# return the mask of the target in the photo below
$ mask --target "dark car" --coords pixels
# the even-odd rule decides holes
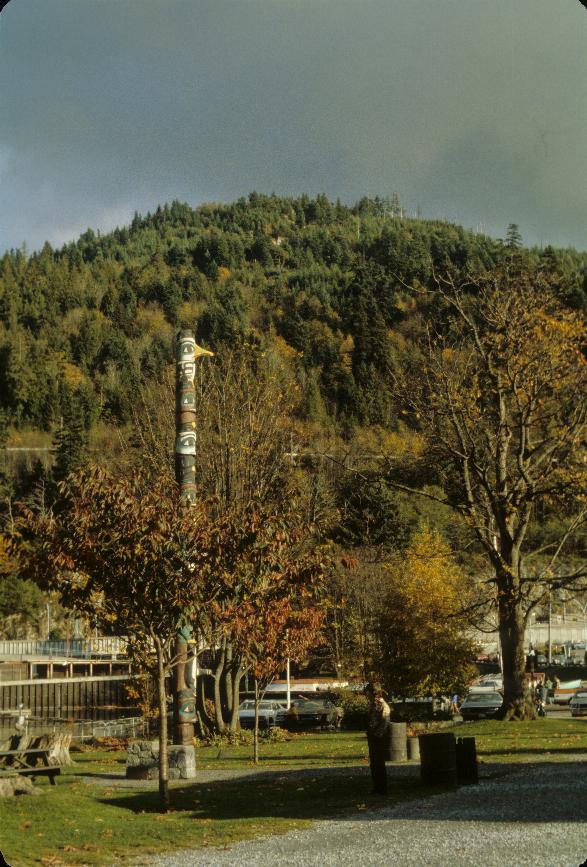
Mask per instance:
[[[494,718],[501,707],[503,703],[503,696],[498,692],[471,692],[465,699],[460,708],[460,714],[464,720],[473,720],[487,718]]]
[[[572,717],[587,716],[587,692],[583,691],[579,691],[574,694],[569,703]]]
[[[290,709],[286,712],[285,725],[292,728],[311,727],[318,727],[339,728],[344,714],[342,707],[336,705],[328,699],[318,698],[310,699],[299,698],[292,701]]]

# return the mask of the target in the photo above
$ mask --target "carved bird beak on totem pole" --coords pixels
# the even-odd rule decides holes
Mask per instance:
[[[194,344],[194,357],[205,356],[214,356],[214,353],[201,347],[197,344]]]

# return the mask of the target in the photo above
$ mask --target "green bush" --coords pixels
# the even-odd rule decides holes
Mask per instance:
[[[335,704],[343,708],[344,714],[342,722],[342,726],[347,729],[358,730],[365,730],[367,723],[367,717],[369,705],[369,700],[364,694],[348,689],[336,689],[329,692],[328,697]]]
[[[432,701],[428,702],[397,702],[391,703],[391,720],[397,722],[418,722],[441,721],[453,719],[451,713],[447,711],[434,710]]]
[[[283,728],[277,726],[262,730],[260,733],[260,737],[271,743],[276,743],[287,742],[292,739],[292,735]]]
[[[215,733],[210,736],[196,739],[196,745],[214,746],[221,750],[230,746],[241,745],[252,745],[253,741],[253,730],[240,729],[234,732],[226,732],[221,734]]]

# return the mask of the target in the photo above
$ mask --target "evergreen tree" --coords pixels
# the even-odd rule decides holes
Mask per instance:
[[[64,410],[61,424],[54,441],[55,451],[55,461],[52,472],[52,478],[55,483],[62,481],[72,472],[81,466],[84,461],[84,456],[88,443],[88,433],[85,423],[85,412],[77,395],[72,395],[68,405]]]
[[[514,251],[519,249],[522,247],[523,241],[518,225],[514,223],[508,225],[506,234],[505,245],[509,250]]]

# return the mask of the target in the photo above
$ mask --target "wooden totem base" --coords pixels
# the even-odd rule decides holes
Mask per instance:
[[[194,726],[193,722],[184,722],[175,724],[173,740],[175,745],[189,746],[193,746],[194,730]]]

